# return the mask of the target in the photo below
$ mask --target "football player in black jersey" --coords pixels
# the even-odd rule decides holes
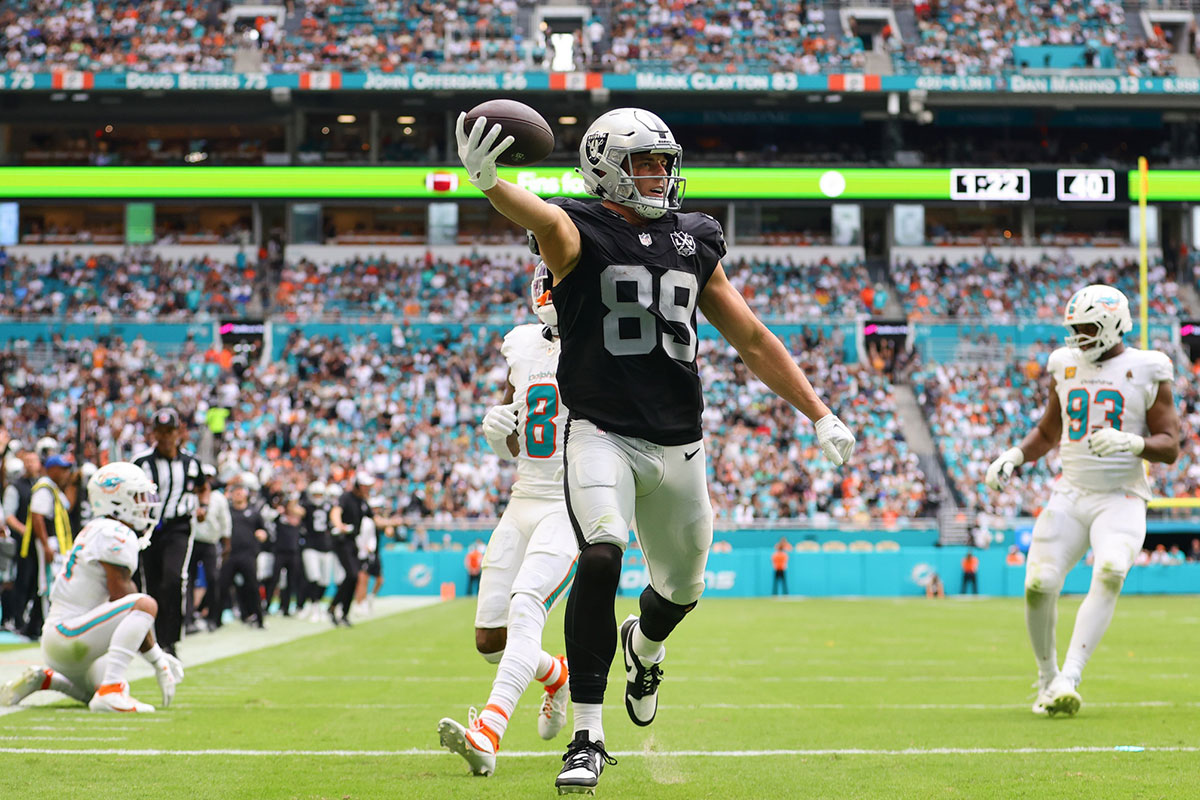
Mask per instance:
[[[634,724],[649,725],[655,717],[665,639],[697,602],[704,587],[703,574],[712,538],[712,514],[706,482],[706,459],[701,428],[702,390],[696,364],[696,311],[699,307],[757,377],[815,423],[821,449],[835,464],[842,465],[856,444],[853,435],[820,399],[781,341],[757,318],[728,279],[720,262],[726,251],[720,223],[701,213],[679,213],[686,182],[680,173],[682,150],[660,118],[646,110],[627,108],[607,112],[594,121],[581,142],[579,171],[598,204],[557,197],[548,201],[496,176],[496,159],[514,141],[482,117],[466,132],[462,114],[457,125],[458,152],[472,182],[505,217],[530,231],[553,278],[552,297],[558,312],[562,348],[558,376],[563,402],[570,410],[563,458],[567,506],[581,550],[575,583],[566,609],[565,634],[576,732],[556,781],[559,793],[593,793],[604,765],[616,763],[605,752],[600,710],[618,635],[613,606],[629,529],[634,524],[651,580],[640,599],[640,615],[628,618],[619,630],[626,671],[625,707]]]

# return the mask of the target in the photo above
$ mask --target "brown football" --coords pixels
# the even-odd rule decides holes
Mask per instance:
[[[495,99],[478,105],[469,111],[464,122],[465,130],[469,133],[476,119],[482,116],[486,118],[488,129],[494,123],[500,124],[502,131],[499,139],[512,135],[516,141],[498,157],[498,163],[507,166],[525,166],[539,162],[548,156],[554,148],[554,135],[548,123],[536,110],[521,102],[507,99]]]

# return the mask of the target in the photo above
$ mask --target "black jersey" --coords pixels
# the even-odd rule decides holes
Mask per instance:
[[[600,204],[556,197],[548,201],[565,209],[581,234],[581,254],[577,266],[552,289],[562,346],[557,378],[564,401],[572,416],[588,419],[602,429],[670,446],[694,442],[701,438],[702,390],[696,366],[696,309],[699,296],[726,250],[720,223],[702,213],[668,214],[637,226]]]
[[[305,525],[304,548],[328,553],[332,548],[332,542],[329,530],[329,519],[331,508],[329,503],[314,504],[306,498],[301,504],[305,510],[304,527]]]

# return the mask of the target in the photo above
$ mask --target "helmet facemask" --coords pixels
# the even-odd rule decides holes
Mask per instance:
[[[679,211],[686,188],[686,179],[680,175],[680,165],[682,157],[682,148],[676,147],[625,152],[621,158],[619,175],[613,197],[608,198],[619,204],[628,206],[645,219],[659,219],[668,211]],[[664,175],[635,176],[633,164],[634,157],[645,154],[667,156],[667,162]],[[656,194],[652,190],[660,180],[662,193]]]
[[[156,491],[144,491],[135,494],[129,510],[121,519],[139,533],[143,533],[157,524],[157,514],[159,499]]]

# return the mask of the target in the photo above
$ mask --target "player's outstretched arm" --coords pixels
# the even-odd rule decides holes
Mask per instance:
[[[751,310],[743,297],[729,281],[722,266],[719,262],[699,298],[699,306],[707,318],[736,350],[749,369],[773,391],[814,422],[822,449],[835,465],[842,465],[853,450],[855,439],[849,430],[819,397],[784,345]]]
[[[468,173],[468,180],[486,195],[495,209],[511,221],[531,232],[537,239],[541,257],[556,279],[561,279],[574,268],[580,253],[580,238],[578,230],[563,209],[547,203],[536,195],[497,176],[497,159],[514,140],[511,136],[496,143],[502,129],[498,123],[488,129],[486,117],[478,117],[469,132],[465,130],[465,113],[460,113],[456,127],[458,154]]]
[[[990,464],[985,477],[985,484],[994,491],[1000,491],[1004,487],[1015,468],[1027,463],[1033,463],[1044,456],[1059,442],[1062,432],[1062,419],[1061,408],[1056,390],[1056,381],[1051,377],[1049,397],[1045,411],[1040,421],[1024,438],[1019,446],[1011,447]]]

